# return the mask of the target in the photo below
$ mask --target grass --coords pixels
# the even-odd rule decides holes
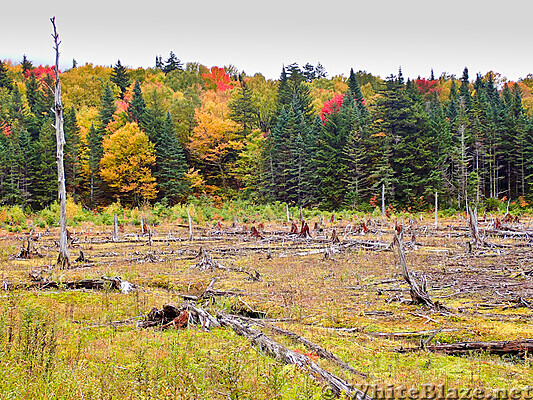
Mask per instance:
[[[0,293],[0,398],[79,399],[180,399],[325,399],[322,385],[294,366],[285,366],[267,356],[227,328],[203,332],[194,326],[180,331],[139,330],[132,324],[113,326],[113,321],[136,320],[149,311],[166,303],[180,304],[180,293],[195,295],[203,292],[213,277],[217,277],[216,289],[237,292],[239,296],[221,297],[207,301],[202,305],[214,313],[218,310],[233,312],[249,308],[265,312],[268,318],[281,319],[276,325],[297,333],[335,353],[355,368],[368,374],[368,379],[355,376],[324,360],[316,361],[323,367],[355,385],[401,386],[422,389],[424,384],[489,389],[523,387],[533,381],[532,358],[501,357],[480,353],[457,357],[421,352],[399,354],[393,349],[419,345],[421,337],[405,338],[377,337],[374,332],[406,332],[445,328],[433,339],[443,343],[470,340],[504,340],[533,337],[530,311],[525,309],[479,309],[476,304],[490,302],[494,295],[491,289],[457,293],[455,289],[432,279],[440,271],[458,269],[453,260],[465,253],[460,246],[466,239],[420,234],[416,241],[426,245],[408,252],[409,267],[429,274],[430,294],[451,307],[465,311],[448,317],[423,308],[394,301],[394,296],[409,297],[402,282],[383,284],[382,280],[399,279],[394,253],[387,251],[350,250],[325,259],[323,253],[296,257],[291,249],[297,245],[302,252],[308,245],[289,241],[272,242],[273,258],[266,256],[267,244],[244,236],[221,237],[217,240],[174,241],[166,238],[170,230],[174,238],[188,238],[187,229],[176,226],[184,210],[132,210],[121,214],[128,240],[117,243],[100,243],[112,230],[103,217],[80,221],[72,229],[80,240],[70,254],[82,250],[91,263],[90,267],[53,271],[50,278],[62,281],[120,275],[142,289],[128,295],[112,291],[20,290]],[[34,244],[40,248],[44,258],[17,261],[11,257],[22,244],[22,234],[15,235],[7,229],[0,231],[0,279],[12,283],[27,282],[30,269],[53,264],[57,252],[53,241],[58,229],[52,226],[50,236],[45,235],[46,227],[35,228],[42,238]],[[195,254],[203,245],[224,265],[259,271],[263,279],[259,283],[246,280],[246,275],[223,270],[201,271],[193,268]],[[498,267],[502,259],[472,257],[458,259],[462,269],[456,276],[501,276]],[[256,216],[265,209],[254,210],[247,216],[240,214],[241,221],[264,221],[266,231],[289,231],[283,223],[285,209],[275,204],[261,220]],[[147,239],[139,236],[138,218],[141,212],[148,218],[159,219],[154,245],[148,246]],[[216,216],[199,207],[194,209],[198,228],[208,226]],[[220,213],[226,230],[241,207],[235,204]],[[356,239],[390,242],[392,234],[376,232]],[[287,347],[307,353],[307,349],[283,336],[271,335]],[[329,328],[355,328],[360,331],[347,333]],[[344,215],[337,225],[345,225],[349,222]],[[514,278],[516,283],[529,284],[522,278]],[[309,212],[311,222],[321,217]],[[432,224],[429,217],[418,225]],[[445,256],[433,249],[450,251]],[[450,220],[441,220],[439,224],[446,225]],[[266,251],[251,251],[255,247]]]

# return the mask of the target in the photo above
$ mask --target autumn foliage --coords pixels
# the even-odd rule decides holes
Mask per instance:
[[[231,81],[229,76],[224,69],[216,66],[214,66],[209,69],[209,72],[203,73],[202,77],[204,80],[207,89],[213,90],[217,92],[223,92],[234,87],[236,82]]]
[[[327,122],[327,115],[330,114],[338,112],[341,108],[343,103],[344,94],[338,94],[329,100],[325,102],[321,110],[320,111],[320,117],[323,122]]]

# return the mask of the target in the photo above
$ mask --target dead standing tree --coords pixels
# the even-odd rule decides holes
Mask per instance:
[[[69,268],[71,264],[68,248],[66,220],[66,191],[65,182],[64,159],[64,152],[65,140],[63,114],[63,107],[61,99],[61,87],[59,77],[59,46],[60,42],[55,23],[55,17],[51,17],[51,21],[53,28],[53,32],[52,36],[54,41],[55,57],[55,79],[54,98],[55,106],[53,110],[55,114],[55,125],[57,148],[57,154],[56,159],[58,170],[58,201],[60,205],[60,230],[59,253],[57,263],[62,269]]]
[[[403,233],[398,234],[396,229],[394,232],[394,244],[397,249],[400,261],[403,279],[410,285],[410,292],[412,300],[414,304],[423,304],[431,308],[436,308],[435,303],[431,300],[426,288],[426,280],[424,276],[422,276],[419,283],[413,272],[408,270],[406,262],[406,258],[403,246]]]

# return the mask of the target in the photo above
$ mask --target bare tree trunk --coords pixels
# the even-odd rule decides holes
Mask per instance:
[[[61,99],[61,87],[59,79],[59,36],[56,30],[55,17],[50,19],[53,26],[53,31],[54,47],[56,56],[55,63],[55,89],[54,94],[55,106],[54,110],[55,116],[55,124],[57,147],[57,154],[56,158],[58,170],[58,201],[60,205],[60,248],[57,263],[62,269],[66,268],[70,268],[71,263],[68,249],[67,234],[66,201],[65,170],[64,172],[64,150],[65,142],[63,114],[63,107]]]
[[[118,223],[118,219],[116,214],[114,214],[114,226],[113,241],[118,241],[119,237],[119,230]]]
[[[385,187],[383,183],[382,186],[382,217],[385,218]]]
[[[288,203],[286,203],[286,222],[289,223],[290,223],[290,219],[289,208]]]
[[[188,222],[189,236],[189,240],[193,241],[193,234],[192,221],[191,216],[189,210],[188,211]]]
[[[435,192],[435,218],[434,216],[435,223],[435,227],[437,230],[438,226],[438,192]]]

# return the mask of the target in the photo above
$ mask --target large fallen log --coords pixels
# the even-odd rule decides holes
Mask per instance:
[[[472,342],[465,342],[429,345],[425,345],[424,349],[428,351],[444,353],[450,355],[464,355],[474,351],[482,351],[493,354],[502,355],[517,355],[521,356],[527,353],[533,353],[533,339],[523,339],[521,340],[506,341]],[[418,346],[417,348],[402,348],[395,350],[400,353],[415,352],[421,350]]]
[[[259,320],[254,320],[254,322],[264,327],[269,329],[274,332],[288,337],[294,341],[300,343],[304,344],[305,347],[313,352],[320,357],[331,361],[348,371],[355,374],[366,378],[368,375],[357,370],[352,367],[334,354],[305,338],[293,332],[272,325]],[[242,319],[242,317],[238,317]]]
[[[290,364],[295,365],[316,375],[321,380],[327,383],[334,394],[339,397],[343,393],[349,398],[356,398],[360,400],[373,400],[371,398],[339,377],[323,369],[315,363],[308,357],[304,355],[288,349],[260,331],[250,327],[235,318],[219,312],[217,319],[222,326],[229,326],[238,334],[243,336],[250,340],[252,344],[271,356],[286,364]]]

